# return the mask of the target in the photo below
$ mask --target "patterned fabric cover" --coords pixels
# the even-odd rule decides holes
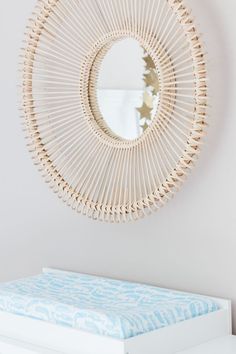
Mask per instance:
[[[182,293],[145,285],[114,280],[68,272],[49,271],[39,275],[0,285],[0,310],[49,322],[59,325],[66,326],[100,335],[108,336],[119,339],[125,339],[151,331],[218,310],[219,305],[207,297]]]

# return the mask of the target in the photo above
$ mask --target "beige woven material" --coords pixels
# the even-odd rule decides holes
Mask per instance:
[[[38,0],[37,8],[27,28],[26,41],[22,63],[22,107],[29,148],[44,177],[54,191],[69,205],[75,210],[96,219],[112,222],[120,222],[135,220],[148,214],[164,205],[178,189],[191,169],[198,154],[205,124],[207,103],[206,65],[199,36],[188,11],[182,0]],[[140,138],[131,141],[125,140],[115,135],[106,124],[100,113],[96,98],[96,81],[101,61],[113,42],[128,37],[138,40],[152,58],[158,70],[160,85],[160,100],[157,113],[152,123]]]

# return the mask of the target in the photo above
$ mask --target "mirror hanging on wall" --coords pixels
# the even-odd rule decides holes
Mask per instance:
[[[29,149],[44,178],[56,194],[74,210],[97,220],[112,222],[124,222],[139,219],[159,209],[168,202],[179,189],[200,153],[201,141],[204,134],[208,100],[207,70],[200,38],[189,11],[182,0],[167,0],[139,1],[88,0],[84,1],[50,0],[44,1],[38,0],[36,10],[27,29],[21,65],[22,109]]]

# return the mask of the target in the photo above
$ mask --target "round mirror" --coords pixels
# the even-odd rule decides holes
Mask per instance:
[[[159,81],[156,67],[150,55],[142,48],[136,39],[128,38],[115,42],[107,52],[102,61],[98,75],[98,79],[96,91],[98,107],[101,115],[106,124],[115,135],[123,139],[132,140],[139,138],[149,126],[156,114],[159,100]]]
[[[21,108],[24,118],[27,143],[35,163],[54,192],[74,210],[97,220],[112,222],[134,221],[162,207],[179,188],[198,156],[205,130],[208,102],[207,68],[200,38],[189,11],[182,0],[137,1],[133,0],[44,1],[38,0],[36,11],[27,28],[25,42],[25,49],[22,53],[21,68]],[[138,38],[139,42],[130,38]]]

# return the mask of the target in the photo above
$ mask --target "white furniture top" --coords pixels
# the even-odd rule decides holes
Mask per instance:
[[[6,312],[80,330],[95,334],[122,340],[134,337],[182,322],[218,311],[223,308],[218,301],[209,297],[175,291],[142,284],[116,280],[95,276],[65,271],[46,269],[39,275],[0,284],[0,310]]]
[[[158,354],[174,354],[196,346],[224,336],[231,335],[232,331],[231,324],[231,305],[230,301],[222,299],[211,298],[212,301],[216,301],[220,306],[219,310],[165,327],[126,339],[119,339],[96,334],[66,326],[62,326],[54,323],[37,320],[33,318],[21,316],[5,311],[0,311],[0,354],[53,354],[57,353],[70,354]],[[51,272],[55,274],[61,274],[61,271],[51,269],[47,269],[43,272]],[[226,354],[224,350],[222,354]]]
[[[236,352],[236,336],[227,336],[209,342],[205,344],[196,347],[190,350],[184,351],[177,354],[235,354]]]

